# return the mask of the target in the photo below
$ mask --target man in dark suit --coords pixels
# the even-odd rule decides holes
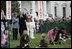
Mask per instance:
[[[26,24],[25,19],[26,21],[26,15],[22,14],[24,13],[20,11],[20,15],[18,15],[19,21],[19,29],[20,37],[25,29],[26,31],[27,29]]]

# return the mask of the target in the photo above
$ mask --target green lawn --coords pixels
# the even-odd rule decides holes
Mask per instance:
[[[35,34],[36,39],[35,37],[35,39],[30,39],[29,44],[30,48],[37,48],[39,44],[41,38],[41,34],[39,33]],[[71,40],[70,39],[66,39],[66,44],[60,45],[59,44],[53,45],[49,45],[49,49],[50,48],[71,48]],[[18,40],[13,40],[12,35],[10,37],[10,48],[17,48],[16,45],[17,47],[20,43],[20,37],[18,33]],[[46,40],[48,41],[47,37],[47,33],[46,36]],[[49,44],[49,42],[47,43]],[[70,37],[71,37],[71,36],[70,35]]]

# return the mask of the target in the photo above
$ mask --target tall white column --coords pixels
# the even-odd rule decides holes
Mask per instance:
[[[19,7],[21,12],[21,1],[18,1],[20,5]]]
[[[32,3],[32,13],[33,17],[36,17],[35,5],[35,1],[31,1]]]
[[[54,9],[54,2],[52,1],[50,1],[50,13],[52,14],[53,18],[55,18]]]
[[[43,19],[43,13],[42,8],[43,10],[42,5],[42,1],[38,1],[38,7],[39,19]]]
[[[67,17],[71,16],[71,12],[70,5],[67,5],[66,10],[66,17]]]
[[[43,10],[44,8],[43,12],[44,16],[43,14],[43,18],[45,21],[48,17],[47,13],[47,9],[46,5],[47,7],[46,1],[43,1]]]
[[[35,5],[35,1],[31,1],[32,5],[32,14],[33,18],[32,19],[33,23],[32,23],[35,29],[35,24],[34,19],[36,16]]]
[[[38,3],[38,17],[40,17],[39,12],[39,1],[37,1]]]
[[[63,18],[61,17],[63,17],[63,9],[62,11],[63,6],[62,8],[60,3],[57,7],[57,17]]]
[[[44,10],[43,12],[44,14],[45,17],[47,13],[46,6],[46,1],[43,1],[43,3],[44,9],[43,7]]]

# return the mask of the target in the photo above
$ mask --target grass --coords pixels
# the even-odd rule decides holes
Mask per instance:
[[[35,39],[30,39],[29,44],[30,48],[37,48],[39,44],[41,37],[41,33],[37,33],[36,35],[35,33]],[[55,45],[49,45],[49,47],[50,48],[71,48],[71,40],[70,39],[66,39],[66,43],[62,45],[57,44]],[[10,37],[10,48],[17,48],[16,45],[17,47],[20,43],[20,37],[18,33],[18,40],[13,40],[12,34]],[[47,40],[47,33],[46,35],[46,39],[48,43],[49,44],[48,38]],[[70,35],[69,37],[71,37]]]

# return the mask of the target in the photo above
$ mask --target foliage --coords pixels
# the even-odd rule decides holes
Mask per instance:
[[[12,13],[17,12],[18,14],[19,10],[19,6],[20,6],[18,1],[11,1],[11,9]],[[4,10],[4,11],[6,15],[6,1],[1,1],[1,9]]]
[[[58,27],[60,29],[62,26],[65,27],[65,28],[67,32],[67,34],[71,34],[71,21],[64,21],[62,22],[46,22],[42,23],[44,24],[44,32],[46,33],[51,29],[55,27]],[[42,33],[41,30],[41,28],[40,29],[40,33]],[[41,26],[41,24],[39,25]]]

